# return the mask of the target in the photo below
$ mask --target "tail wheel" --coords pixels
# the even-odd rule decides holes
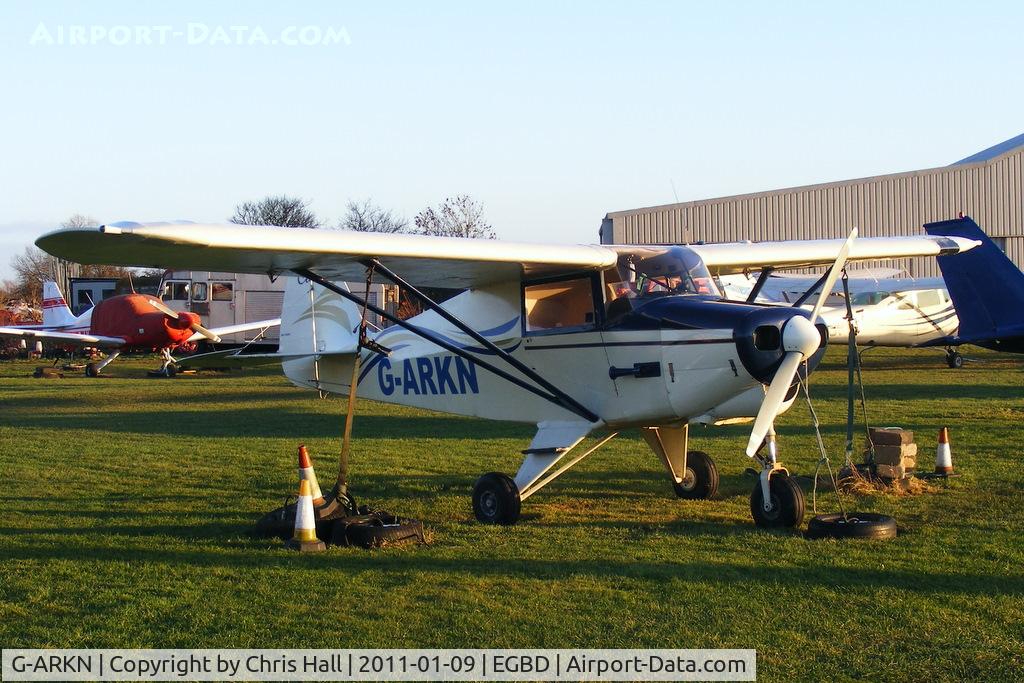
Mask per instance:
[[[514,524],[519,518],[521,509],[521,501],[518,488],[513,480],[503,473],[492,472],[485,474],[478,479],[474,487],[472,499],[474,514],[481,523],[508,525]]]
[[[798,527],[802,522],[805,510],[805,503],[802,490],[793,478],[783,472],[779,472],[770,477],[769,484],[770,508],[765,510],[760,480],[755,486],[751,495],[751,512],[756,525],[763,528],[791,528]]]
[[[686,461],[686,467],[682,477],[682,481],[673,483],[676,496],[682,499],[699,500],[712,498],[717,492],[719,481],[719,476],[716,465],[707,453],[700,451],[688,451]]]

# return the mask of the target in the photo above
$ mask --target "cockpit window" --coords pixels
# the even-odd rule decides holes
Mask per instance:
[[[855,306],[865,306],[878,304],[891,295],[887,292],[881,291],[877,291],[873,292],[862,292],[851,295],[851,304]]]
[[[718,289],[704,264],[694,252],[683,247],[670,247],[666,251],[647,254],[642,252],[622,254],[619,258],[617,268],[620,280],[635,291],[638,295],[681,294],[690,294],[719,295]]]
[[[651,298],[668,295],[697,295],[720,296],[718,288],[708,270],[697,254],[684,247],[679,246],[662,249],[641,249],[620,253],[616,268],[605,271],[605,296],[607,319],[611,320],[631,310],[633,306]]]

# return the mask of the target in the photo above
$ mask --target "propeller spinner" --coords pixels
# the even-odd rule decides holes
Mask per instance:
[[[212,342],[217,343],[221,341],[220,337],[201,325],[197,322],[191,322],[188,327],[193,331],[200,334],[204,337]],[[147,299],[148,303],[162,313],[175,320],[180,319],[180,314],[156,299]]]

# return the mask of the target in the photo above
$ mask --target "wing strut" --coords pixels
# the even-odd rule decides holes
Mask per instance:
[[[315,273],[307,269],[296,269],[291,271],[360,306],[364,306],[377,315],[456,355],[472,362],[508,381],[591,422],[599,422],[601,418],[558,389],[553,387],[551,394],[499,368],[471,353],[433,334],[427,330],[412,324],[357,296]],[[452,323],[476,339],[476,334],[459,321],[453,318]],[[417,290],[418,294],[433,307],[440,307]],[[496,349],[500,356],[508,360],[508,354],[500,349]],[[398,276],[388,271],[384,275],[389,278]],[[551,386],[541,379],[541,385]],[[379,263],[375,266],[379,271],[382,267]],[[530,371],[527,375],[536,375]]]
[[[831,266],[822,274],[820,278],[795,301],[792,305],[792,307],[800,307],[813,295],[816,290],[824,284],[832,272],[833,268]],[[831,294],[831,291],[825,294],[826,297]]]
[[[770,266],[766,266],[762,270],[755,284],[751,290],[746,300],[746,303],[754,303],[757,297],[762,290],[771,274],[774,270],[774,268]]]

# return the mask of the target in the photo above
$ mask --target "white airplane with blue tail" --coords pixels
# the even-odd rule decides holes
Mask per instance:
[[[828,334],[819,316],[826,297],[820,295],[811,310],[726,300],[719,294],[712,276],[755,270],[831,265],[821,290],[828,293],[847,262],[918,256],[955,255],[976,245],[972,240],[938,236],[856,239],[856,229],[844,240],[669,246],[557,245],[304,229],[224,225],[115,223],[97,228],[60,230],[42,236],[36,244],[55,256],[80,262],[294,276],[285,293],[279,351],[262,358],[279,361],[292,383],[321,391],[350,394],[354,379],[359,396],[455,414],[536,424],[537,431],[514,478],[496,471],[481,476],[473,490],[475,517],[486,523],[514,524],[524,501],[624,429],[639,429],[667,470],[679,497],[711,498],[719,477],[710,456],[688,449],[688,424],[755,418],[745,454],[757,462],[761,473],[751,495],[751,513],[759,526],[799,526],[804,513],[803,493],[778,459],[773,421],[795,398],[798,378],[812,371],[823,354]],[[341,283],[367,278],[390,280],[422,299],[426,312],[402,321],[354,295]],[[392,328],[370,334],[360,320],[367,309],[395,322]],[[465,292],[439,305],[418,287],[464,288]],[[596,445],[581,449],[589,435],[599,436]]]

